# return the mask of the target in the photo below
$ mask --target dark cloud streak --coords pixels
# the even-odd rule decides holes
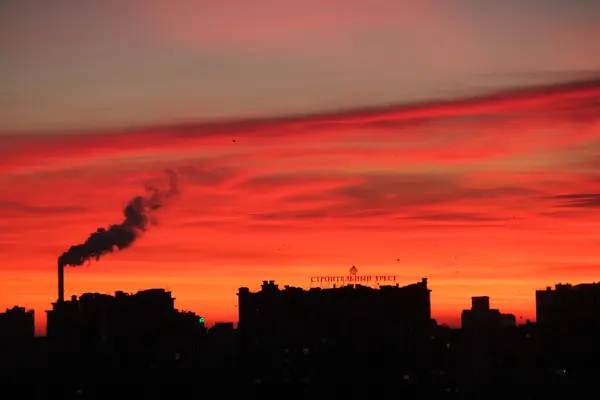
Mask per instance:
[[[543,102],[575,103],[588,104],[595,110],[599,107],[598,98],[600,91],[600,71],[594,73],[590,72],[588,78],[527,87],[510,88],[482,95],[437,101],[392,104],[326,111],[321,113],[303,113],[282,116],[255,118],[222,119],[211,121],[165,125],[143,126],[132,128],[115,129],[109,133],[94,131],[84,132],[78,129],[77,136],[68,135],[74,140],[85,140],[86,136],[108,135],[115,139],[125,133],[132,136],[143,135],[153,132],[153,136],[174,140],[197,135],[207,138],[224,136],[236,132],[240,135],[257,134],[275,137],[281,134],[280,128],[300,128],[305,124],[312,126],[316,124],[373,123],[385,123],[390,120],[403,121],[420,121],[436,118],[485,115],[488,111],[496,112],[507,106],[515,107],[526,106]],[[17,143],[26,144],[27,140],[22,140],[23,136],[0,132],[0,137],[11,138]],[[52,140],[52,132],[47,132],[42,135],[37,135],[38,139]],[[582,107],[578,106],[571,109],[574,113]],[[63,137],[64,131],[56,132]]]
[[[545,196],[546,199],[554,200],[558,202],[554,207],[575,208],[593,208],[600,207],[600,193],[573,193],[569,194],[550,196]]]

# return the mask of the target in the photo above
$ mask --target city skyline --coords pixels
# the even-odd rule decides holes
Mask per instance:
[[[313,275],[343,275],[353,264],[364,274],[396,275],[400,284],[430,279],[434,319],[455,326],[473,296],[490,296],[496,309],[534,320],[534,291],[559,282],[577,283],[598,281],[597,241],[600,123],[600,51],[589,45],[600,40],[600,7],[593,1],[543,2],[535,0],[499,3],[472,1],[368,2],[277,2],[195,2],[113,1],[87,3],[67,1],[4,2],[0,7],[0,52],[4,60],[0,96],[0,308],[22,305],[35,309],[40,331],[44,311],[56,298],[56,263],[59,256],[97,230],[123,221],[123,208],[149,184],[162,184],[163,171],[170,168],[179,176],[180,194],[156,214],[157,223],[129,248],[82,267],[65,268],[66,294],[130,292],[161,286],[176,294],[178,307],[205,315],[208,322],[236,320],[235,293],[240,286],[255,288],[265,279],[307,288]]]

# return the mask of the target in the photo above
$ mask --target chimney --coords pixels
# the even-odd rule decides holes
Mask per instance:
[[[58,303],[63,303],[64,301],[64,266],[60,263],[58,263]]]

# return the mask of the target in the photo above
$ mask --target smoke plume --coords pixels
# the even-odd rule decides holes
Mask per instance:
[[[124,220],[119,224],[111,225],[108,229],[100,228],[89,236],[84,243],[72,246],[58,258],[58,264],[62,266],[79,266],[92,259],[99,260],[102,255],[127,248],[148,229],[149,225],[157,223],[153,213],[164,206],[169,198],[179,193],[178,188],[178,175],[172,170],[165,170],[169,180],[168,188],[159,188],[152,184],[145,184],[146,196],[136,196],[128,203],[124,210]]]

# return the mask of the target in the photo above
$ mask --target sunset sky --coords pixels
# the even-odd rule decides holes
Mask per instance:
[[[534,318],[535,290],[558,283],[600,280],[600,45],[600,2],[592,0],[413,0],[250,0],[102,0],[7,0],[0,2],[0,308],[20,305],[35,308],[38,331],[45,329],[45,311],[56,298],[56,259],[73,244],[81,243],[98,228],[121,222],[125,205],[149,183],[163,184],[167,167],[178,172],[182,192],[157,214],[158,222],[130,248],[85,266],[66,269],[66,295],[164,287],[174,292],[177,307],[203,314],[208,322],[237,320],[237,289],[242,286],[258,289],[262,280],[309,288],[311,275],[342,275],[354,264],[361,274],[396,275],[402,285],[428,277],[435,319],[455,326],[471,296],[490,295],[492,307],[516,314],[518,321]]]

